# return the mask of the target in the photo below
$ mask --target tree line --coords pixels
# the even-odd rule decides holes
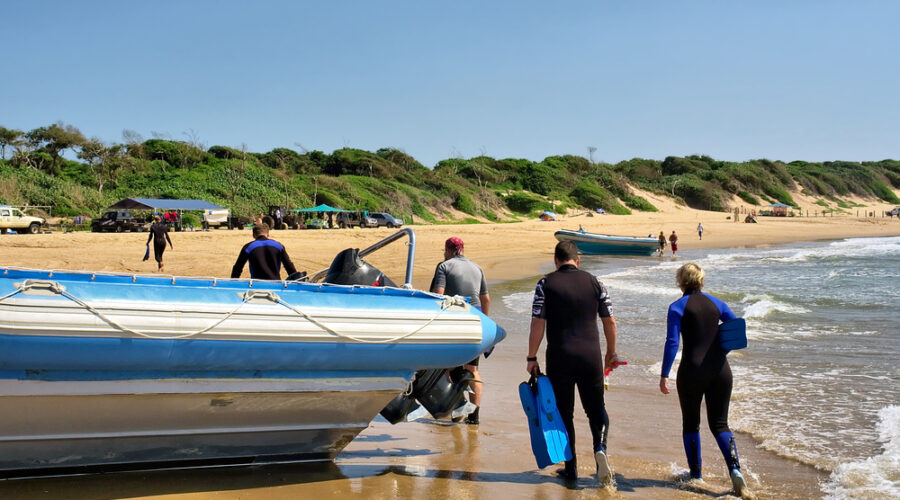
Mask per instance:
[[[0,126],[0,181],[6,179],[18,189],[0,189],[0,203],[54,205],[62,213],[93,213],[124,197],[203,198],[238,212],[257,213],[269,205],[291,205],[296,208],[322,202],[346,208],[393,212],[430,221],[457,219],[460,212],[473,219],[498,220],[532,215],[542,210],[597,209],[616,214],[656,210],[635,188],[670,197],[693,208],[727,211],[736,200],[751,205],[778,202],[796,205],[790,193],[799,190],[833,204],[837,209],[848,205],[841,197],[858,196],[900,203],[892,190],[900,188],[900,162],[892,159],[873,162],[785,162],[762,159],[739,162],[717,160],[707,156],[668,157],[662,160],[636,158],[614,164],[593,161],[596,148],[586,147],[587,157],[572,155],[551,156],[539,161],[511,158],[497,159],[484,155],[473,158],[447,158],[429,169],[399,148],[383,148],[373,152],[344,147],[329,154],[320,151],[280,147],[264,153],[251,152],[245,147],[205,146],[194,131],[184,133],[184,140],[173,140],[155,132],[150,140],[131,130],[123,130],[121,143],[106,143],[97,138],[87,138],[77,127],[60,122],[26,131]],[[70,150],[78,160],[67,159]]]

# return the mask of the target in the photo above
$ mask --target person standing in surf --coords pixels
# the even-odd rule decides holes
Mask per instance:
[[[154,257],[158,264],[158,270],[160,273],[163,269],[163,254],[166,248],[166,241],[169,244],[170,248],[174,249],[172,242],[168,233],[168,225],[162,222],[159,216],[154,216],[154,222],[150,227],[147,243],[148,246],[153,242]]]
[[[666,238],[663,231],[661,231],[659,235],[658,242],[659,240],[659,255],[663,257],[665,246],[666,248],[667,244]]]
[[[732,389],[732,374],[726,356],[718,341],[718,322],[734,319],[735,315],[722,300],[702,292],[705,273],[697,263],[686,263],[676,271],[676,280],[683,293],[683,297],[671,304],[668,311],[666,339],[659,385],[660,392],[669,395],[668,378],[679,347],[679,336],[684,340],[682,359],[678,367],[676,384],[682,415],[682,431],[683,443],[692,479],[702,479],[700,436],[699,432],[701,402],[705,396],[708,423],[726,463],[735,492],[742,497],[747,490],[741,471],[734,437],[728,425],[728,411]]]
[[[678,249],[677,240],[678,242],[678,237],[674,229],[669,237],[669,242],[672,250],[672,254],[673,258],[675,256]]]
[[[616,353],[617,327],[606,288],[594,275],[578,268],[580,261],[576,245],[571,241],[561,241],[555,247],[553,260],[558,270],[543,277],[538,283],[534,292],[526,370],[531,375],[540,370],[536,355],[546,333],[547,340],[546,359],[547,376],[550,380],[557,402],[558,409],[567,431],[573,457],[557,473],[566,481],[577,481],[577,461],[575,452],[574,407],[576,386],[591,429],[598,480],[603,484],[610,483],[612,475],[607,456],[607,439],[609,420],[604,401],[604,368],[612,369],[619,365]],[[602,352],[597,321],[599,315],[607,345],[605,359]]]

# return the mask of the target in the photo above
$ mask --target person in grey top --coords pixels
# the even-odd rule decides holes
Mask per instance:
[[[490,305],[490,298],[486,281],[484,274],[480,267],[463,255],[464,243],[459,237],[451,237],[446,240],[444,254],[445,260],[437,265],[430,289],[435,293],[470,297],[470,303],[481,310],[485,315],[489,315]],[[479,421],[479,412],[482,394],[482,383],[478,369],[479,358],[475,358],[463,367],[472,372],[474,376],[471,386],[473,393],[472,403],[476,406],[475,410],[467,416],[466,423],[478,425]]]

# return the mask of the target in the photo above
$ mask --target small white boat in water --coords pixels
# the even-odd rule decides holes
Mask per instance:
[[[586,232],[582,229],[576,230],[564,230],[557,231],[554,235],[558,241],[570,241],[574,242],[580,253],[588,255],[614,255],[618,254],[631,255],[650,255],[658,249],[658,240],[654,237],[639,237],[619,236]]]
[[[23,470],[110,470],[114,468],[325,460],[333,459],[409,382],[415,370],[462,365],[504,339],[504,330],[463,300],[410,289],[415,240],[413,231],[408,228],[361,252],[360,257],[408,234],[410,244],[405,287],[316,283],[327,271],[321,271],[310,282],[175,277],[0,268],[0,475],[14,475]],[[383,283],[383,274],[359,259],[355,250],[334,262],[326,279]]]

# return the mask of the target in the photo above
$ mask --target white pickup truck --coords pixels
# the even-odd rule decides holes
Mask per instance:
[[[0,206],[0,233],[5,234],[11,229],[19,233],[23,233],[36,234],[40,232],[41,227],[45,222],[44,218],[30,216],[26,215],[16,208],[8,206]]]

